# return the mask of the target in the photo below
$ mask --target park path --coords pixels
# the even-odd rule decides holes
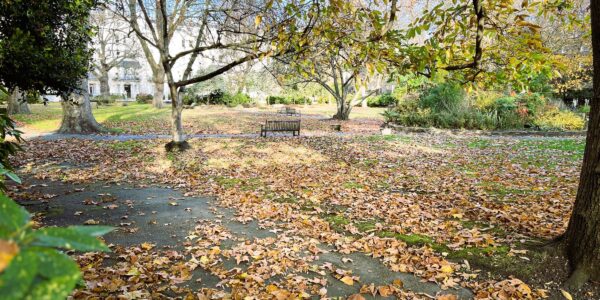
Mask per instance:
[[[43,215],[43,223],[52,226],[80,225],[91,219],[103,224],[118,228],[105,236],[106,241],[111,244],[127,247],[136,247],[144,243],[151,243],[158,249],[171,249],[183,252],[186,238],[194,229],[196,225],[208,222],[221,224],[234,235],[220,245],[225,249],[234,247],[239,244],[248,244],[261,239],[272,238],[277,239],[294,235],[294,231],[279,231],[263,228],[255,221],[244,224],[235,220],[235,210],[228,208],[219,207],[214,197],[186,196],[177,190],[162,186],[151,186],[137,187],[124,184],[111,184],[104,182],[98,182],[91,184],[73,184],[54,181],[43,181],[27,180],[31,185],[25,188],[27,192],[53,196],[45,200],[29,199],[18,202],[29,210]],[[454,294],[459,299],[472,299],[473,295],[470,290],[463,288],[444,290],[436,283],[426,282],[412,274],[391,271],[378,259],[359,252],[343,255],[335,250],[331,245],[322,243],[318,246],[322,251],[318,257],[309,256],[303,257],[309,263],[319,265],[330,265],[352,270],[352,274],[359,276],[362,284],[386,285],[398,279],[403,282],[404,289],[429,297],[444,294]],[[191,280],[182,282],[180,286],[195,290],[202,288],[218,288],[221,279],[201,268],[197,268],[193,273]],[[326,275],[328,296],[335,297],[346,297],[359,292],[359,285],[349,286],[329,274]],[[221,261],[225,268],[233,270],[240,268],[245,272],[248,264],[238,263],[232,258]],[[275,282],[280,278],[274,277],[267,280]],[[297,275],[312,276],[298,271]],[[119,262],[118,257],[113,257],[113,262]],[[370,299],[385,299],[380,297],[368,297]],[[297,273],[293,269],[289,274]],[[347,262],[348,257],[352,263]]]

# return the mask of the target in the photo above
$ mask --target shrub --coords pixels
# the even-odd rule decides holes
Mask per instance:
[[[397,104],[398,100],[393,96],[389,93],[379,95],[367,98],[367,106],[372,107],[387,107],[392,106]]]
[[[112,94],[108,96],[99,95],[92,98],[91,102],[96,102],[99,104],[108,104],[115,103],[118,99],[122,99],[123,98],[122,95]]]
[[[546,104],[546,98],[542,94],[536,93],[525,93],[517,96],[517,101],[520,105],[525,107],[529,116],[535,116],[540,113],[543,108]]]
[[[230,107],[234,107],[240,105],[251,104],[252,100],[247,94],[241,93],[237,93],[233,95],[227,95],[226,99],[225,104]]]
[[[291,99],[288,98],[283,96],[274,96],[272,95],[267,97],[267,102],[269,105],[278,104],[290,104],[292,103]]]
[[[136,102],[139,103],[145,104],[152,103],[154,98],[153,95],[142,93],[136,95]]]
[[[7,103],[9,95],[0,89],[0,103]]]
[[[466,102],[466,95],[462,88],[459,85],[450,83],[443,83],[429,89],[422,93],[419,101],[421,108],[429,108],[436,112],[457,110],[465,106]]]
[[[537,126],[544,130],[580,130],[584,129],[584,121],[583,117],[573,112],[569,111],[561,110],[554,108],[555,109],[550,109],[542,114],[534,121]]]
[[[477,109],[483,111],[489,111],[487,112],[493,111],[495,104],[497,99],[504,96],[500,93],[492,91],[478,91],[474,94],[473,101],[473,106]]]

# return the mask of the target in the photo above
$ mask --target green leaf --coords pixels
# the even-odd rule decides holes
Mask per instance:
[[[46,279],[34,285],[26,299],[57,299],[55,300],[65,299],[75,287],[81,276],[77,264],[66,255],[53,249],[48,249],[36,248],[38,263],[38,274],[42,277]]]
[[[0,276],[0,294],[3,299],[22,299],[30,289],[32,283],[36,276],[38,267],[36,255],[33,251],[25,250],[16,255],[8,266]]]
[[[76,229],[70,227],[66,228],[50,227],[38,230],[32,234],[35,240],[31,245],[39,246],[63,248],[63,249],[85,251],[110,251],[106,245],[95,237],[91,235],[82,233]]]
[[[30,219],[29,214],[26,210],[9,198],[2,192],[0,192],[0,237],[7,237],[6,234],[8,232],[13,232],[17,231],[23,227],[28,223]]]
[[[5,175],[13,181],[19,184],[21,184],[21,180],[14,172],[8,171],[3,175]]]

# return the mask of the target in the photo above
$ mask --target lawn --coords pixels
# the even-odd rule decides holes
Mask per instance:
[[[185,109],[183,115],[185,131],[192,134],[219,133],[256,133],[260,128],[259,124],[270,118],[281,118],[276,115],[277,108],[273,107],[253,108],[230,108],[219,106],[201,106],[194,109]],[[128,103],[127,106],[117,104],[94,107],[93,114],[97,121],[102,124],[113,132],[135,134],[169,134],[170,104],[166,104],[164,109],[156,109],[148,104]],[[338,122],[325,119],[335,114],[335,105],[307,105],[298,107],[304,115],[309,117],[304,120],[304,127],[308,132],[321,131],[331,131],[330,124],[345,124],[346,129],[353,131],[376,131],[383,120],[381,113],[385,110],[381,108],[369,108],[355,107],[350,117],[357,120],[346,122]],[[33,114],[25,115],[16,115],[15,118],[23,128],[24,132],[39,133],[45,133],[57,130],[60,125],[62,111],[59,103],[50,103],[47,107],[37,103],[29,106]]]
[[[565,229],[573,203],[584,142],[581,138],[545,138],[479,137],[419,134],[387,136],[378,135],[302,137],[191,139],[192,150],[179,154],[165,154],[163,148],[164,140],[128,141],[59,141],[31,140],[14,161],[21,175],[28,180],[43,180],[51,186],[65,183],[84,186],[98,182],[142,189],[148,186],[176,187],[185,197],[215,197],[208,210],[215,216],[206,217],[192,230],[175,233],[186,240],[157,249],[152,245],[164,243],[147,236],[147,246],[116,244],[116,264],[105,264],[101,255],[77,256],[87,281],[76,293],[76,298],[117,296],[162,297],[166,295],[184,295],[202,285],[202,293],[218,298],[251,295],[268,298],[276,294],[285,297],[336,295],[336,286],[350,293],[363,292],[409,299],[428,298],[419,293],[420,284],[408,289],[401,289],[403,279],[373,279],[361,267],[367,261],[378,272],[402,272],[457,293],[464,287],[481,299],[504,297],[534,299],[560,294],[558,282],[564,279],[564,259],[546,256],[534,246],[561,234]],[[250,131],[265,117],[255,109],[233,109],[213,107],[187,110],[184,117],[191,131],[242,133]],[[157,111],[145,105],[132,104],[126,107],[117,106],[95,109],[95,115],[100,121],[127,132],[157,132],[167,110]],[[13,191],[17,200],[55,192],[33,193],[25,187]],[[327,130],[328,121],[307,119],[309,131]],[[367,124],[380,124],[380,120],[369,119],[344,123],[347,129]],[[20,120],[34,127],[45,122],[38,114]],[[209,280],[194,283],[198,272],[219,278],[219,285]],[[158,198],[165,203],[186,204],[184,197]],[[337,254],[343,262],[331,264],[321,259]],[[326,111],[324,107],[310,107],[302,115]],[[594,289],[582,291],[584,297],[596,297]],[[123,221],[106,220],[106,224],[122,227]],[[52,221],[53,216],[41,214],[41,222]],[[59,111],[53,105],[43,116]],[[375,115],[375,110],[363,110],[364,115]],[[120,289],[128,280],[137,284]],[[249,224],[258,228],[239,230]],[[130,198],[116,199],[128,203]],[[126,233],[137,236],[133,229]]]

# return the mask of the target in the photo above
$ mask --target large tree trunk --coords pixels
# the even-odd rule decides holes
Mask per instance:
[[[26,93],[21,92],[19,88],[15,88],[11,94],[8,98],[7,111],[9,115],[18,114],[29,114],[31,113],[29,109],[28,105],[26,101]]]
[[[100,90],[101,96],[108,98],[110,95],[109,78],[108,71],[104,72],[105,71],[101,71],[101,76],[98,78],[100,83]]]
[[[340,120],[348,120],[352,107],[351,103],[346,103],[348,102],[344,99],[336,99],[337,107],[337,111],[335,115],[334,114],[333,119]]]
[[[177,150],[181,151],[189,148],[189,145],[186,140],[183,129],[182,118],[183,105],[182,100],[179,96],[177,87],[173,84],[169,84],[169,90],[172,101],[171,124],[172,141],[165,146],[168,151]]]
[[[162,69],[153,73],[153,80],[155,88],[154,91],[153,106],[156,108],[162,108],[163,106],[164,88],[165,79],[164,81],[165,75],[165,73]]]
[[[589,124],[579,186],[576,199],[567,230],[564,237],[566,242],[566,252],[573,272],[567,283],[567,287],[574,289],[579,287],[589,280],[600,280],[600,1],[591,1],[592,38],[594,73],[593,85],[594,93],[591,105]]]
[[[82,134],[103,132],[104,130],[97,122],[93,116],[89,99],[89,94],[87,80],[82,80],[81,89],[70,96],[70,99],[63,99],[61,103],[63,111],[63,117],[61,125],[58,131],[60,133],[75,133]]]

